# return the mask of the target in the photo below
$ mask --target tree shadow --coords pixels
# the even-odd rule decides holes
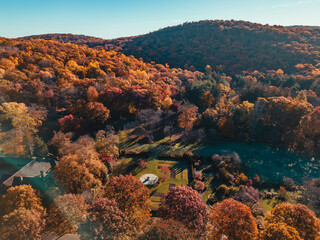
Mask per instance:
[[[187,164],[185,162],[181,161],[177,161],[171,169],[174,169],[176,173],[176,174],[180,173],[184,170],[186,169],[189,170],[189,168]]]

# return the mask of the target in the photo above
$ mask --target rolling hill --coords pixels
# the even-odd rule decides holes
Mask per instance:
[[[204,71],[205,67],[209,65],[215,70],[221,71],[231,75],[239,73],[243,71],[250,71],[257,70],[261,71],[282,69],[286,72],[291,73],[294,71],[294,66],[299,63],[308,63],[316,65],[320,59],[320,28],[297,26],[288,27],[264,25],[241,21],[207,21],[185,23],[181,25],[166,28],[147,34],[138,36],[108,40],[80,35],[64,34],[50,34],[26,37],[27,39],[36,38],[41,38],[47,40],[54,40],[84,45],[94,48],[102,46],[109,50],[118,50],[127,55],[132,55],[138,58],[142,58],[147,62],[154,62],[164,64],[168,64],[173,67],[186,68],[192,70]]]
[[[203,21],[199,22],[187,23],[181,25],[167,28],[148,34],[130,38],[112,40],[108,42],[121,47],[124,54],[133,55],[138,58],[142,57],[146,61],[153,61],[161,63],[167,63],[173,67],[178,67],[193,66],[198,70],[203,71],[206,65],[210,65],[217,70],[222,70],[229,74],[237,73],[246,70],[257,70],[262,71],[272,69],[276,70],[280,68],[286,72],[290,72],[294,71],[294,66],[299,63],[308,63],[315,64],[320,58],[320,29],[294,28],[288,28],[280,26],[272,26],[256,24],[240,21]]]

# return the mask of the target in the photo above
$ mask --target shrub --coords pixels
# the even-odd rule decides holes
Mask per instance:
[[[147,166],[147,162],[143,160],[140,160],[139,162],[139,166],[141,169],[145,169]]]
[[[215,194],[218,199],[222,199],[228,196],[229,194],[229,188],[225,185],[223,184],[219,186],[216,191],[216,194]]]
[[[202,192],[205,188],[205,184],[204,183],[200,181],[196,181],[194,186],[195,190],[200,191],[198,192]]]
[[[259,201],[259,193],[251,186],[240,186],[240,190],[237,193],[235,197],[235,199],[251,207]]]

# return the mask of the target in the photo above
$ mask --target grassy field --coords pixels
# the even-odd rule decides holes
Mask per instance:
[[[163,174],[160,169],[161,167],[165,166],[169,168],[172,172],[168,173],[165,182],[159,182],[159,184],[150,188],[151,194],[151,198],[149,199],[153,202],[153,207],[158,207],[161,201],[161,197],[169,191],[169,186],[182,186],[180,185],[186,186],[188,183],[188,166],[185,164],[180,164],[175,161],[156,160],[148,161],[147,167],[144,169],[138,170],[138,173],[135,175],[138,180],[143,174],[151,173],[157,175],[159,179],[163,176]]]
[[[260,199],[259,201],[262,207],[265,211],[266,212],[268,212],[274,207],[278,204],[284,202],[293,204],[297,204],[298,203],[295,199],[301,195],[301,191],[287,191],[286,196],[286,200],[284,201],[282,201],[278,199]],[[271,189],[270,192],[277,192],[273,189]]]
[[[151,194],[151,200],[153,204],[153,207],[158,207],[164,194],[168,192],[170,186],[186,186],[189,182],[189,167],[184,161],[163,160],[159,160],[159,154],[166,152],[180,153],[182,154],[187,151],[194,150],[199,146],[195,144],[184,145],[180,143],[174,144],[167,144],[172,142],[174,143],[178,136],[172,136],[172,138],[166,137],[160,140],[147,144],[141,143],[141,139],[146,135],[142,134],[140,135],[134,133],[135,129],[128,130],[119,131],[118,135],[120,139],[120,143],[119,150],[129,150],[139,152],[151,152],[150,157],[147,161],[147,165],[145,169],[141,169],[138,165],[140,159],[136,157],[131,158],[123,157],[118,160],[114,168],[114,175],[125,174],[131,173],[138,179],[143,175],[149,173],[157,175],[160,180],[163,175],[160,169],[163,165],[172,170],[167,174],[166,181],[162,182],[155,186],[149,187]]]
[[[188,185],[188,178],[189,170],[187,164],[176,161],[162,160],[155,159],[149,160],[148,159],[146,168],[142,169],[135,164],[140,160],[133,158],[120,158],[115,166],[114,171],[114,175],[125,174],[131,173],[138,179],[143,175],[149,173],[157,175],[160,181],[163,174],[159,168],[165,166],[172,170],[167,175],[166,181],[162,182],[159,181],[159,185],[149,187],[151,194],[151,200],[154,208],[158,207],[161,201],[162,196],[169,191],[169,186],[184,186]]]

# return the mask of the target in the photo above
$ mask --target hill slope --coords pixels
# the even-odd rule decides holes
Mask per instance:
[[[71,43],[81,45],[86,45],[90,47],[95,47],[100,45],[104,45],[106,44],[106,40],[105,39],[89,36],[84,35],[66,34],[60,34],[55,33],[51,34],[47,34],[35,35],[27,36],[20,39],[23,39],[28,40],[37,39],[52,40],[64,43]]]
[[[28,104],[34,103],[44,105],[58,106],[69,110],[74,113],[83,114],[83,109],[87,102],[100,102],[110,109],[112,116],[130,113],[134,113],[140,109],[149,108],[158,108],[166,104],[172,96],[179,93],[179,85],[190,79],[196,79],[201,73],[188,71],[180,69],[170,69],[162,65],[145,63],[133,57],[128,57],[121,53],[102,49],[94,49],[69,43],[62,43],[55,41],[49,41],[41,39],[12,39],[0,38],[0,102],[24,102]],[[94,97],[90,97],[93,93]]]
[[[111,44],[122,47],[122,51],[126,54],[133,55],[138,58],[142,57],[146,61],[154,61],[160,63],[167,63],[173,67],[185,67],[186,64],[190,66],[192,65],[198,70],[203,71],[207,64],[211,65],[214,69],[221,69],[230,74],[247,70],[258,70],[277,69],[281,68],[287,72],[293,72],[295,64],[302,63],[308,63],[315,64],[320,58],[320,29],[294,28],[289,28],[278,26],[272,26],[256,24],[240,21],[200,21],[202,22],[187,23],[178,26],[166,28],[149,34],[130,38],[124,38],[107,41]]]
[[[245,71],[259,70],[259,71],[283,69],[285,72],[292,73],[296,64],[303,63],[317,64],[320,59],[320,29],[315,27],[293,26],[287,27],[263,25],[241,21],[199,21],[167,28],[144,35],[132,37],[109,40],[81,35],[63,34],[50,34],[31,36],[24,39],[38,39],[53,40],[72,43],[80,45],[86,45],[92,48],[103,47],[108,50],[119,50],[128,55],[132,55],[138,58],[142,57],[145,61],[150,62],[152,61],[164,64],[168,63],[171,67],[188,68],[195,70],[204,71],[206,65],[211,65],[214,70],[221,70],[231,75]]]

